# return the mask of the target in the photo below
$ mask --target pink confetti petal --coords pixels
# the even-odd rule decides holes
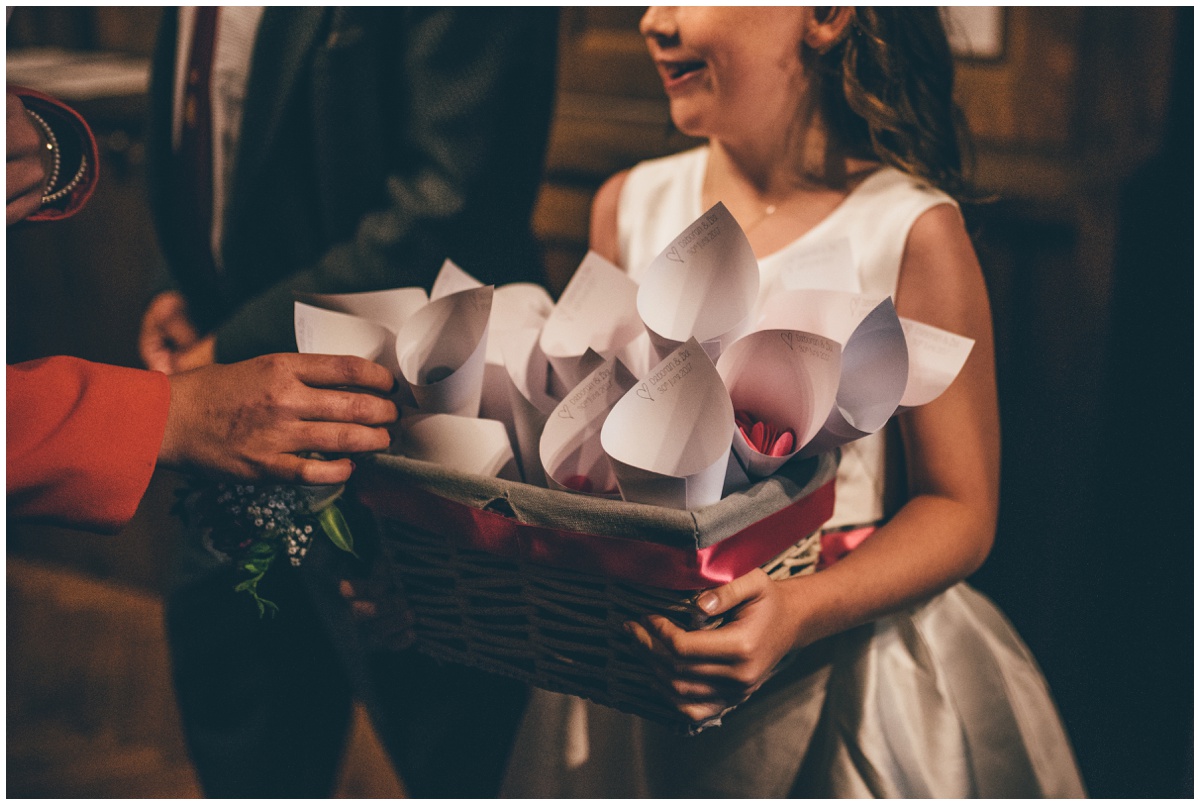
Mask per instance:
[[[738,430],[748,445],[761,454],[776,457],[786,456],[792,452],[795,445],[795,435],[791,429],[781,429],[774,424],[758,420],[746,410],[735,410],[735,420]]]
[[[789,429],[783,432],[770,448],[769,455],[773,457],[780,457],[785,456],[792,452],[795,440],[793,432]]]
[[[750,441],[756,450],[763,453],[765,428],[762,422],[755,422],[751,430],[751,437]]]
[[[747,428],[743,426],[739,426],[738,431],[749,445],[753,448],[754,446],[753,442],[750,435],[747,431]]]
[[[591,493],[594,489],[591,481],[586,475],[576,475],[570,477],[563,481],[563,485],[572,490],[585,493]]]

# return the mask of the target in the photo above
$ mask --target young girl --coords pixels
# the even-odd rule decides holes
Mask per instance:
[[[831,531],[875,525],[869,537],[838,562],[814,575],[774,582],[758,570],[700,597],[697,604],[711,614],[737,610],[731,623],[716,630],[687,632],[656,616],[629,626],[681,711],[698,720],[740,704],[719,726],[690,739],[630,716],[565,696],[536,691],[511,760],[505,794],[532,797],[756,797],[794,796],[1008,797],[1084,795],[1074,758],[1041,675],[1023,643],[993,605],[961,581],[980,566],[991,548],[998,508],[999,432],[990,313],[983,277],[953,195],[963,193],[950,53],[936,9],[650,8],[640,24],[681,132],[707,138],[708,146],[637,166],[610,179],[596,195],[591,246],[636,277],[680,230],[719,200],[737,217],[761,263],[763,299],[781,288],[781,274],[799,254],[848,239],[855,265],[806,280],[809,285],[894,297],[899,314],[976,340],[962,374],[938,400],[898,417],[900,441],[890,443],[881,432],[843,450]],[[902,505],[891,507],[898,475]]]

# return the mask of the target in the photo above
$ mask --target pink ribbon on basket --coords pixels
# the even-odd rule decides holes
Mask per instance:
[[[522,523],[498,513],[452,501],[415,486],[403,484],[363,468],[356,475],[358,499],[378,516],[391,518],[445,538],[453,544],[501,556],[674,590],[702,589],[726,583],[771,560],[803,536],[813,533],[832,515],[835,483],[832,479],[811,494],[705,549],[691,549],[617,537],[574,532]]]
[[[824,570],[846,556],[855,549],[877,529],[872,525],[848,530],[832,531],[823,533],[820,538],[820,554],[816,570]]]

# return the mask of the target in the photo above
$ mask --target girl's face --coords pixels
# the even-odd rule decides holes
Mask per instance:
[[[801,95],[808,87],[800,59],[800,45],[811,10],[792,7],[650,7],[639,24],[668,96],[673,122],[684,134],[735,141],[775,126],[782,137],[795,114]]]

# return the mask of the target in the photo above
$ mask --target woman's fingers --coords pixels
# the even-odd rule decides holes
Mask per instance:
[[[6,206],[6,225],[11,225],[21,221],[37,212],[41,208],[42,196],[40,188],[35,188],[24,193],[20,193],[8,199]]]
[[[319,460],[296,454],[319,453],[329,456],[377,452],[388,448],[391,434],[382,426],[397,419],[396,405],[367,391],[355,393],[351,388],[391,388],[392,376],[384,367],[353,357],[276,354],[228,365],[212,365],[172,375],[170,409],[159,458],[165,465],[215,476],[319,485],[345,483],[354,467],[349,459]],[[305,378],[334,383],[342,388],[311,387]]]
[[[299,418],[308,420],[330,422],[355,423],[359,425],[384,425],[395,421],[398,415],[395,404],[386,399],[367,394],[328,389],[312,389],[297,412]]]
[[[26,163],[9,163],[7,172],[6,195],[7,203],[11,205],[16,201],[24,197],[36,198],[40,204],[45,180],[45,176],[40,170],[40,165],[34,162]]]
[[[276,453],[258,462],[253,471],[245,473],[246,478],[269,478],[279,482],[314,486],[333,485],[345,483],[353,473],[354,465],[350,459],[325,460],[301,457],[290,453]]]
[[[282,433],[287,434],[283,443],[277,448],[285,452],[315,452],[329,454],[349,454],[375,452],[386,450],[390,444],[390,434],[385,428],[364,426],[339,422],[298,422]]]
[[[295,362],[294,373],[297,379],[309,386],[330,388],[341,387],[352,387],[386,394],[391,392],[396,382],[390,371],[380,365],[364,359],[351,356],[337,356],[304,354],[283,356]]]

